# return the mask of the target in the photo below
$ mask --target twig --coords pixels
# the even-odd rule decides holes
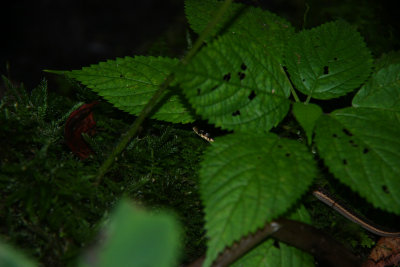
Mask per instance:
[[[222,267],[227,266],[235,261],[269,237],[271,237],[277,240],[298,248],[313,255],[321,264],[321,266],[329,266],[354,267],[361,266],[360,259],[338,242],[312,226],[296,221],[285,219],[279,219],[271,223],[268,223],[264,228],[251,235],[245,237],[224,250],[213,263],[211,267]],[[186,267],[201,267],[206,257],[202,256]]]

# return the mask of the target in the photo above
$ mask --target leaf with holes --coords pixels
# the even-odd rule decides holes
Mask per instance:
[[[265,54],[265,50],[248,39],[230,35],[225,35],[201,50],[188,65],[183,66],[176,71],[176,77],[189,101],[195,109],[197,113],[210,122],[224,129],[243,131],[265,131],[277,125],[285,116],[289,109],[288,97],[290,93],[290,84],[280,64]]]
[[[321,115],[323,113],[321,108],[318,105],[314,104],[306,104],[298,102],[294,102],[292,110],[294,115],[296,119],[305,131],[307,138],[307,144],[311,144],[312,140],[313,132],[315,124],[318,119]]]
[[[314,259],[311,255],[296,248],[274,240],[268,238],[268,240],[259,245],[245,255],[232,265],[232,267],[250,266],[254,267],[261,266],[299,267],[314,266]],[[301,205],[295,212],[291,214],[290,219],[299,221],[311,224],[311,218],[305,207]]]
[[[316,134],[315,139],[319,153],[322,157],[332,173],[341,181],[349,186],[375,206],[390,212],[400,214],[400,144],[399,140],[400,132],[400,114],[386,110],[366,108],[345,108],[320,117],[315,130]]]
[[[52,73],[63,74],[71,78],[74,78],[94,91],[118,108],[131,114],[138,115],[149,100],[163,82],[173,68],[178,62],[178,60],[169,58],[136,56],[135,58],[128,57],[111,60],[77,70],[69,71],[47,71]],[[162,102],[164,101],[158,110],[151,116],[155,119],[178,123],[186,123],[194,121],[191,111],[186,108],[182,96],[172,88],[164,95]]]
[[[286,59],[287,68],[292,81],[298,90],[305,94],[317,99],[328,99],[338,97],[354,90],[362,84],[368,77],[371,71],[372,63],[371,55],[362,38],[358,32],[350,25],[342,21],[334,21],[309,30],[305,30],[293,36],[288,45]]]
[[[205,153],[200,172],[200,190],[205,212],[206,227],[209,240],[205,266],[209,266],[223,249],[244,236],[254,232],[268,221],[273,220],[288,210],[306,191],[316,174],[316,167],[312,156],[307,147],[295,141],[279,137],[273,133],[261,134],[255,134],[235,133],[215,140]]]
[[[250,39],[265,49],[270,56],[275,57],[280,63],[282,61],[284,49],[290,37],[294,33],[294,29],[288,21],[270,12],[254,7],[236,3],[232,3],[222,19],[214,29],[214,35],[217,33],[238,35],[242,37]],[[185,0],[185,11],[189,24],[194,31],[199,34],[204,30],[210,20],[212,19],[222,3],[221,1],[211,0]]]
[[[352,105],[355,107],[367,107],[383,109],[391,109],[400,112],[400,64],[395,64],[381,69],[377,72],[373,74],[371,78],[358,92],[353,99]]]

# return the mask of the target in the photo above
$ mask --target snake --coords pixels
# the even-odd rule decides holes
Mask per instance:
[[[400,231],[391,231],[387,230],[382,227],[375,224],[369,220],[364,218],[360,215],[345,205],[325,189],[318,187],[320,188],[313,189],[312,193],[318,200],[327,205],[352,222],[357,224],[366,230],[370,232],[379,236],[386,237],[400,237]],[[215,141],[208,132],[200,129],[195,125],[192,130],[200,137],[210,143],[212,143]]]

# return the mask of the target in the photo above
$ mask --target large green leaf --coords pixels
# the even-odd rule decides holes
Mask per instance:
[[[187,66],[183,66],[177,70],[176,76],[190,102],[198,114],[212,123],[224,129],[250,131],[265,131],[277,125],[285,116],[289,109],[289,103],[287,99],[290,93],[290,84],[280,64],[266,54],[264,49],[250,40],[232,35],[225,35],[203,48]]]
[[[214,34],[218,33],[222,33],[238,35],[245,38],[251,39],[266,50],[269,55],[275,57],[281,64],[285,47],[290,37],[294,33],[294,29],[289,22],[278,16],[268,11],[253,7],[234,3],[230,7],[219,24],[214,28]],[[214,0],[185,0],[185,12],[191,28],[197,33],[201,33],[217,11],[222,2]]]
[[[272,266],[277,267],[305,267],[314,266],[314,259],[311,255],[300,250],[294,247],[289,246],[283,243],[269,239],[258,246],[244,256],[231,266],[236,267],[246,266],[257,267]],[[302,206],[294,212],[289,218],[306,223],[311,223],[311,218],[304,206]]]
[[[373,74],[371,78],[358,92],[353,99],[352,105],[355,107],[369,107],[383,109],[390,109],[395,110],[400,112],[400,64],[395,64],[381,69],[376,73]]]
[[[400,133],[400,114],[392,111],[367,108],[345,108],[320,117],[315,130],[316,134],[315,139],[319,153],[322,157],[332,173],[341,181],[349,186],[375,206],[388,211],[400,214]]]
[[[178,62],[177,59],[154,57],[137,56],[133,58],[128,57],[111,60],[77,70],[69,71],[49,71],[54,73],[63,74],[77,80],[99,94],[115,106],[120,109],[134,115],[138,115],[142,109]],[[164,96],[162,105],[151,118],[153,118],[170,122],[188,123],[194,121],[190,111],[186,109],[182,101],[182,97],[171,88]]]
[[[318,99],[328,99],[338,97],[352,91],[361,85],[367,78],[371,72],[372,62],[371,54],[359,33],[351,26],[343,21],[337,21],[324,24],[310,30],[304,30],[297,34],[290,40],[286,57],[287,68],[291,78],[297,89],[306,94]]]
[[[15,250],[14,248],[2,242],[0,242],[0,266],[3,267],[34,267],[39,265],[34,262],[32,261],[19,251]]]
[[[201,182],[201,195],[205,208],[205,215],[207,235],[209,239],[205,266],[209,266],[212,262],[223,249],[242,237],[256,230],[267,222],[276,218],[288,210],[308,188],[316,174],[316,166],[311,154],[306,147],[296,141],[278,137],[274,134],[254,134],[237,133],[218,138],[206,151],[200,172]]]
[[[170,215],[162,213],[154,214],[148,213],[132,205],[129,201],[123,200],[117,207],[105,232],[107,236],[106,242],[90,253],[91,258],[83,261],[81,266],[94,266],[87,261],[96,260],[98,267],[112,267],[116,266],[121,267],[127,266],[160,267],[177,266],[178,261],[179,235],[179,228],[177,222]]]

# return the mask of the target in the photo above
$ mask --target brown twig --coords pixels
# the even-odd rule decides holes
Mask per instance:
[[[230,247],[225,249],[212,264],[213,267],[224,267],[234,262],[267,238],[271,237],[277,240],[298,248],[313,255],[323,266],[329,266],[354,267],[362,265],[360,259],[338,242],[312,226],[296,221],[285,219],[279,219],[271,223],[269,223],[262,229],[253,234],[247,236],[236,242]],[[205,256],[202,256],[186,267],[201,267],[205,259]]]

